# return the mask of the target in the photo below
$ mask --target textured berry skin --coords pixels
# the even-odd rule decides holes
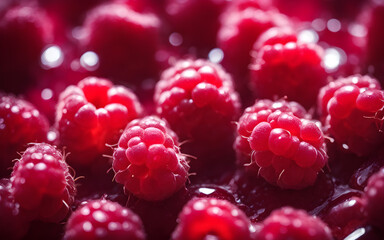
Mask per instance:
[[[52,21],[42,9],[36,7],[26,6],[18,6],[10,9],[0,19],[0,52],[2,53],[0,57],[0,75],[4,80],[0,82],[0,89],[7,92],[20,93],[36,82],[35,75],[36,69],[39,69],[40,55],[45,45],[53,42],[53,30]]]
[[[119,137],[128,122],[141,115],[142,109],[140,104],[135,94],[130,90],[122,86],[113,85],[109,80],[92,77],[88,77],[79,82],[76,86],[69,86],[60,96],[56,114],[56,126],[60,134],[60,139],[61,145],[67,147],[70,154],[69,159],[76,165],[86,165],[93,161],[95,157],[106,152],[108,148],[105,144],[113,144],[117,143]]]
[[[141,220],[135,213],[115,202],[107,200],[94,200],[89,202],[84,202],[84,204],[72,214],[67,223],[64,240],[71,240],[116,239],[121,240],[125,239],[140,240],[145,240],[145,235]]]
[[[49,129],[49,125],[48,121],[33,105],[26,101],[15,97],[11,95],[5,95],[0,93],[0,175],[8,177],[11,171],[7,169],[12,168],[12,160],[13,160],[20,156],[16,152],[23,150],[28,143],[47,141],[47,133]]]
[[[226,200],[221,200],[213,198],[195,198],[188,202],[184,207],[179,216],[179,224],[172,235],[172,240],[187,240],[210,239],[220,239],[224,240],[241,239],[247,240],[251,239],[251,233],[253,229],[247,216],[239,209]]]
[[[289,103],[283,101],[272,103],[267,100],[261,100],[251,107],[247,109],[240,119],[238,126],[238,136],[235,143],[235,148],[240,156],[239,163],[244,165],[250,170],[255,171],[260,175],[268,182],[280,186],[281,188],[296,189],[300,189],[312,185],[315,181],[318,173],[327,162],[328,158],[325,149],[323,133],[314,121],[305,118],[305,112],[301,106],[296,103]],[[248,156],[249,161],[245,162],[247,158],[241,158],[242,155]]]
[[[68,166],[61,152],[57,150],[54,146],[44,143],[38,143],[26,149],[21,158],[15,165],[11,176],[12,190],[12,194],[23,210],[28,211],[38,219],[51,222],[59,222],[67,215],[69,208],[73,202],[76,191],[73,178],[69,172]]]
[[[218,46],[222,49],[224,53],[223,65],[231,74],[243,76],[248,72],[248,65],[250,64],[251,60],[250,52],[254,43],[262,33],[272,27],[290,25],[289,20],[283,15],[271,10],[266,11],[251,7],[248,7],[241,10],[229,11],[222,15],[221,27],[217,35]]]
[[[116,182],[123,184],[126,191],[140,198],[150,201],[157,201],[165,199],[169,197],[178,190],[183,187],[187,179],[189,167],[185,157],[180,153],[177,138],[174,132],[167,126],[166,122],[155,116],[149,116],[144,118],[132,121],[124,131],[119,141],[118,146],[114,151],[113,158],[113,169],[115,172],[115,178]]]
[[[0,182],[0,237],[3,239],[21,239],[25,235],[28,230],[29,224],[26,218],[23,213],[20,209],[19,204],[15,202],[14,198],[11,193],[11,185],[9,179],[1,179]]]
[[[273,211],[269,217],[263,221],[261,229],[257,236],[257,239],[264,240],[284,240],[288,239],[303,240],[307,239],[320,240],[333,240],[330,230],[325,223],[324,223],[319,219],[308,215],[306,211],[302,210],[297,210],[290,207],[283,207],[283,208]]]
[[[97,75],[115,80],[124,81],[135,83],[147,77],[156,76],[158,70],[156,65],[155,58],[158,42],[158,30],[160,23],[159,19],[154,15],[150,13],[141,13],[134,10],[127,4],[119,3],[108,3],[100,6],[89,12],[86,18],[83,26],[85,34],[81,41],[84,51],[93,51],[99,56],[99,66],[96,72]]]
[[[382,123],[382,109],[384,105],[384,95],[383,91],[379,90],[379,85],[375,80],[365,76],[356,75],[348,78],[342,78],[330,83],[320,91],[319,98],[320,107],[322,114],[322,118],[325,118],[325,126],[329,134],[334,137],[336,142],[341,145],[350,152],[354,153],[360,156],[368,155],[382,144],[384,139],[381,131]]]
[[[318,92],[322,86],[326,85],[327,81],[327,75],[321,63],[323,54],[323,50],[319,45],[293,42],[289,42],[284,44],[265,45],[255,54],[251,67],[251,83],[255,96],[262,98],[287,97],[290,101],[294,101],[298,102],[308,109],[316,104]]]
[[[383,204],[384,200],[384,168],[381,168],[379,171],[370,177],[367,185],[364,190],[365,194],[363,196],[364,201],[365,199],[366,204],[365,208],[368,218],[369,223],[384,230],[384,208]]]
[[[181,60],[172,67],[166,70],[162,75],[161,80],[157,83],[155,91],[154,100],[156,104],[156,112],[167,120],[172,128],[178,135],[182,139],[187,139],[212,141],[214,144],[218,144],[217,139],[221,139],[216,134],[223,136],[229,136],[224,134],[232,131],[230,122],[235,119],[239,114],[240,108],[240,104],[237,93],[234,90],[232,79],[219,65],[203,60]],[[220,128],[224,132],[219,132]],[[215,134],[211,134],[213,129]]]

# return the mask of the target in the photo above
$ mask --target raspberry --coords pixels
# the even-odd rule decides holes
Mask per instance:
[[[184,1],[174,0],[167,0],[164,7],[166,10],[167,17],[170,24],[170,30],[181,35],[182,39],[182,46],[189,48],[197,47],[199,51],[206,52],[216,46],[216,37],[220,24],[218,18],[221,13],[224,9],[228,1],[224,0],[188,0]]]
[[[245,167],[251,170],[257,170],[260,175],[268,182],[280,186],[281,188],[296,189],[300,189],[312,185],[315,181],[318,173],[327,161],[323,133],[313,120],[302,118],[305,111],[299,108],[297,103],[278,102],[273,103],[266,101],[259,101],[253,106],[247,109],[240,119],[238,126],[238,136],[235,143],[235,148],[240,155],[247,155],[250,160]],[[244,159],[239,158],[239,162],[244,164]]]
[[[297,33],[291,28],[287,26],[283,27],[274,27],[267,30],[261,34],[253,46],[253,50],[255,50],[255,54],[257,54],[257,51],[262,47],[267,45],[272,46],[276,44],[285,44],[291,42],[297,42],[298,40]]]
[[[155,61],[155,54],[158,46],[158,30],[160,23],[158,18],[154,15],[150,13],[144,13],[138,12],[131,8],[129,4],[117,3],[108,3],[100,6],[89,12],[85,20],[84,27],[85,34],[81,40],[81,44],[85,51],[93,51],[98,55],[99,63],[96,73],[101,76],[110,78],[114,80],[124,81],[132,83],[137,83],[141,80],[150,77],[156,76],[158,70]]]
[[[381,130],[381,125],[382,109],[384,105],[384,95],[383,91],[379,90],[379,84],[373,79],[357,75],[347,78],[342,78],[330,83],[321,90],[319,96],[319,100],[321,111],[325,120],[325,126],[328,132],[335,140],[339,145],[351,152],[360,156],[368,155],[382,144],[384,139]],[[325,111],[323,106],[327,106],[327,110]]]
[[[218,239],[228,240],[233,239],[242,239],[246,240],[251,239],[251,236],[253,229],[249,220],[243,212],[226,200],[221,200],[213,198],[195,198],[188,202],[184,207],[179,216],[179,224],[172,235],[172,239],[175,240]]]
[[[47,141],[47,134],[49,129],[49,125],[48,121],[33,105],[26,101],[15,97],[11,95],[4,95],[0,93],[0,169],[0,175],[8,177],[11,171],[7,169],[12,166],[12,160],[13,160],[20,156],[16,153],[26,148],[27,143],[36,142],[40,142]]]
[[[17,6],[8,10],[0,19],[0,75],[4,80],[0,81],[0,89],[7,92],[20,93],[37,82],[34,75],[39,66],[41,52],[45,46],[53,41],[53,30],[52,21],[42,9],[36,7],[26,6]]]
[[[251,83],[253,87],[254,94],[259,98],[287,97],[289,100],[298,102],[308,109],[316,104],[316,100],[319,89],[327,83],[325,70],[321,65],[323,51],[321,47],[315,44],[308,44],[302,43],[291,42],[284,44],[276,44],[263,46],[254,57],[251,67]]]
[[[371,224],[380,228],[384,231],[384,208],[383,204],[384,200],[384,168],[381,168],[380,170],[369,178],[368,183],[364,190],[365,194],[363,196],[364,201],[365,199],[366,204],[365,208],[368,216],[368,220]]]
[[[157,113],[168,121],[171,127],[181,139],[190,141],[191,143],[184,145],[192,147],[190,154],[197,156],[197,160],[191,162],[192,168],[201,169],[199,165],[203,165],[217,161],[223,162],[224,157],[218,157],[218,153],[223,152],[223,149],[230,149],[233,139],[233,126],[232,121],[236,119],[239,114],[240,108],[240,104],[237,93],[234,91],[232,79],[219,65],[203,60],[181,60],[172,67],[166,70],[162,75],[161,79],[156,86],[154,98]],[[205,160],[204,164],[197,161],[207,158],[210,153],[216,153],[215,157]]]
[[[20,208],[18,203],[16,203],[11,193],[11,185],[9,179],[1,179],[0,182],[0,237],[3,239],[21,239],[27,232],[29,224],[26,218]]]
[[[74,196],[76,191],[73,178],[69,172],[68,166],[65,161],[64,156],[54,146],[44,143],[38,143],[26,149],[21,158],[15,165],[13,170],[11,179],[12,187],[12,193],[16,202],[20,203],[20,208],[31,213],[38,219],[51,222],[60,222],[67,214],[70,207],[74,200]]]
[[[125,190],[140,198],[150,201],[157,201],[165,199],[169,197],[178,190],[183,187],[187,179],[189,167],[185,157],[180,153],[177,138],[174,132],[167,126],[166,122],[154,116],[149,116],[144,118],[132,121],[124,131],[119,141],[118,146],[114,151],[113,158],[113,169],[116,173],[115,178],[116,182],[124,184]]]
[[[263,221],[261,229],[257,236],[257,239],[264,240],[280,240],[289,239],[302,240],[306,239],[319,240],[333,240],[330,230],[325,223],[324,223],[319,219],[315,217],[308,215],[306,211],[302,210],[297,210],[290,207],[283,207],[283,208],[273,211],[270,216]]]
[[[94,200],[89,202],[85,202],[82,206],[73,213],[69,219],[66,226],[66,230],[64,238],[66,240],[74,240],[109,239],[121,239],[144,240],[145,238],[144,230],[140,218],[130,210],[121,206],[117,203],[106,200]]]
[[[69,160],[78,165],[86,165],[92,162],[96,156],[103,154],[108,150],[106,144],[115,144],[126,125],[131,120],[140,116],[142,111],[141,106],[135,94],[130,90],[122,86],[113,85],[109,80],[92,77],[88,77],[79,82],[76,86],[69,86],[60,96],[56,116],[56,125],[60,135],[61,145],[67,147],[70,153]]]
[[[226,70],[233,74],[236,80],[236,87],[241,94],[241,96],[248,94],[249,69],[249,65],[251,62],[251,54],[252,47],[255,42],[262,33],[272,27],[290,25],[289,20],[284,16],[275,11],[271,10],[266,11],[251,7],[250,7],[235,11],[230,11],[231,9],[223,14],[221,18],[221,27],[217,35],[218,46],[223,50],[224,54],[223,62],[222,63]]]

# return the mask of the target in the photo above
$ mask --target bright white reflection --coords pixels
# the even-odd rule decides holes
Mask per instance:
[[[204,194],[208,195],[212,194],[215,190],[216,189],[208,188],[199,188],[199,192],[203,193]]]
[[[54,68],[59,66],[63,63],[64,57],[62,51],[59,46],[53,45],[48,47],[43,51],[43,52],[41,56],[41,62],[45,68]]]
[[[319,38],[318,34],[313,30],[309,29],[308,29],[301,31],[298,35],[298,39],[300,42],[309,43],[314,43],[318,42]]]
[[[329,21],[328,19],[327,25],[327,29],[328,27],[329,31],[334,32],[336,32],[340,31],[341,27],[341,24],[339,20],[335,19],[330,19]]]
[[[98,55],[94,52],[90,51],[86,52],[80,57],[80,62],[81,66],[82,66],[86,69],[90,71],[93,71],[97,69],[99,64],[99,59]]]
[[[350,24],[348,28],[348,32],[354,36],[359,37],[366,37],[367,33],[367,29],[364,25],[360,24]]]
[[[365,231],[365,229],[364,228],[360,228],[356,230],[346,237],[344,240],[356,240],[360,238],[360,237],[364,235]]]
[[[42,99],[47,100],[51,99],[53,96],[53,91],[51,89],[47,88],[46,88],[42,90],[41,95]]]
[[[333,71],[338,69],[338,67],[346,61],[346,56],[342,49],[336,48],[329,48],[325,50],[325,56],[324,54],[323,64],[327,71]]]
[[[223,59],[224,55],[223,51],[219,48],[215,48],[213,49],[209,52],[208,57],[210,61],[216,63],[220,63]]]

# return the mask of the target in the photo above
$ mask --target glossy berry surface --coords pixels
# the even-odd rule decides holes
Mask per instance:
[[[117,85],[113,85],[109,80],[93,77],[88,77],[79,82],[76,86],[69,86],[65,91],[61,93],[56,113],[56,126],[60,136],[60,142],[61,146],[65,146],[71,154],[68,159],[76,165],[86,165],[93,161],[97,154],[104,154],[108,149],[107,144],[116,144],[121,133],[129,121],[136,118],[142,114],[142,108],[135,94],[129,89],[125,87]]]
[[[115,172],[115,180],[119,183],[123,184],[126,191],[140,198],[151,201],[157,201],[167,198],[184,186],[188,176],[189,167],[185,156],[180,153],[178,141],[174,132],[168,127],[166,122],[157,117],[149,116],[144,118],[132,121],[127,127],[123,133],[119,141],[118,146],[114,151],[113,158],[113,169]]]
[[[384,200],[384,168],[381,168],[380,170],[369,178],[368,183],[364,191],[365,193],[363,197],[366,202],[366,210],[368,217],[369,222],[373,225],[378,227],[384,230],[384,225],[383,216],[384,208],[382,204]]]
[[[323,50],[319,45],[293,42],[289,42],[285,44],[278,43],[273,45],[264,45],[255,55],[252,62],[251,69],[251,82],[255,96],[262,98],[287,97],[289,101],[294,101],[298,102],[308,109],[316,104],[317,96],[319,89],[327,83],[326,74],[325,70],[322,65]]]
[[[124,239],[143,240],[145,239],[145,235],[141,220],[135,213],[115,202],[107,200],[92,200],[94,201],[85,202],[72,214],[68,221],[64,238],[66,240],[77,240],[84,239],[82,240],[101,239]]]
[[[311,185],[315,182],[317,175],[320,170],[326,163],[328,158],[326,152],[324,142],[324,137],[321,129],[317,126],[315,121],[295,116],[294,112],[295,103],[281,102],[273,103],[261,100],[252,107],[248,108],[240,119],[238,126],[238,131],[239,135],[236,141],[235,148],[240,155],[239,161],[246,167],[263,177],[265,180],[282,188],[297,189],[304,188]],[[241,157],[248,154],[249,163],[245,162]]]
[[[383,143],[383,136],[381,130],[381,123],[382,109],[384,105],[384,95],[382,90],[378,89],[379,85],[375,80],[368,77],[358,76],[353,76],[346,79],[342,78],[330,83],[322,89],[318,99],[321,104],[321,108],[324,109],[325,103],[327,107],[325,123],[328,133],[335,138],[335,141],[351,152],[361,156],[367,155],[376,150]]]
[[[9,178],[10,170],[13,164],[12,161],[18,157],[17,151],[22,151],[30,143],[47,141],[47,135],[49,128],[49,123],[45,116],[40,113],[33,105],[26,101],[17,97],[0,93],[0,169],[0,174]]]
[[[297,210],[290,207],[285,207],[280,209],[273,212],[268,218],[263,221],[262,226],[260,231],[257,235],[257,239],[269,239],[273,240],[294,239],[300,240],[303,239],[318,239],[329,240],[333,239],[330,231],[328,227],[321,220],[308,215],[305,211],[301,210]]]
[[[245,214],[239,209],[227,201],[213,198],[195,198],[188,202],[184,207],[179,217],[179,224],[172,235],[172,240],[179,240],[183,239],[187,240],[208,239],[222,239],[226,240],[235,239],[251,239],[251,232],[253,228]]]
[[[58,222],[64,219],[69,211],[69,206],[73,203],[76,190],[73,178],[69,172],[68,166],[61,152],[57,150],[54,146],[44,143],[38,143],[26,149],[21,158],[15,165],[11,176],[12,190],[11,190],[16,202],[20,203],[20,208],[27,211],[37,219],[52,222]]]

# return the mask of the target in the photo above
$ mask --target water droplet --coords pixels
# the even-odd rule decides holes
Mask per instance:
[[[340,31],[341,27],[341,24],[339,20],[335,19],[330,19],[329,21],[328,19],[327,26],[328,30],[332,32],[336,32]]]
[[[179,33],[173,32],[175,33],[170,34],[169,39],[170,44],[174,46],[180,46],[183,42],[183,38]]]
[[[319,38],[318,33],[317,35],[316,31],[309,29],[308,29],[301,31],[298,35],[298,39],[300,42],[309,43],[314,43],[318,42]]]
[[[53,96],[53,91],[51,89],[47,88],[46,88],[42,90],[41,95],[42,99],[47,100],[51,99]]]
[[[98,55],[94,52],[90,51],[86,52],[80,57],[80,63],[85,69],[89,71],[93,71],[97,69],[99,65],[99,59]]]
[[[219,63],[223,60],[224,54],[224,52],[219,48],[215,48],[213,49],[209,52],[208,57],[210,61],[215,63]]]
[[[41,62],[44,68],[54,68],[59,66],[63,63],[64,57],[62,51],[59,46],[53,45],[46,48],[41,56]]]

